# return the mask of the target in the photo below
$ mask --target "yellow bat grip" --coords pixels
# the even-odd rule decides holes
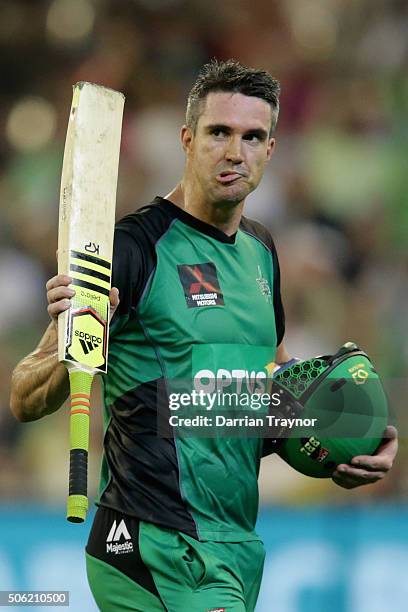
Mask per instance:
[[[85,520],[88,508],[87,487],[88,456],[89,438],[90,398],[91,387],[94,375],[88,372],[75,369],[70,369],[69,373],[71,397],[70,430],[70,461],[69,484],[69,494],[67,502],[67,521],[79,523]]]

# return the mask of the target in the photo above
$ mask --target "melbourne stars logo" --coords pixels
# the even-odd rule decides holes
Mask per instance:
[[[268,280],[262,276],[262,273],[261,268],[258,264],[258,276],[256,279],[259,288],[267,303],[272,303],[272,299],[270,286]]]
[[[219,283],[215,264],[211,262],[200,264],[185,264],[177,266],[180,280],[182,284],[187,305],[189,308],[193,308],[209,306],[224,305],[224,300]]]

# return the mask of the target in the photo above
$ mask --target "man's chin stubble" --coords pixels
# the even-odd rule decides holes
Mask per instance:
[[[219,203],[232,206],[235,206],[242,202],[250,194],[250,190],[246,189],[242,189],[236,190],[226,188],[228,189],[217,190],[218,192],[217,194]]]

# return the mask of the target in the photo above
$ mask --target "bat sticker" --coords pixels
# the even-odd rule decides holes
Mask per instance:
[[[100,318],[93,308],[87,307],[72,312],[70,320],[70,338],[66,350],[66,354],[65,358],[75,361],[93,368],[103,369],[106,365],[106,345],[107,336],[106,331],[107,327],[106,322]]]

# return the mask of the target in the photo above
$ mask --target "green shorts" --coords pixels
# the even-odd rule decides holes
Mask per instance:
[[[97,512],[86,550],[88,580],[97,605],[102,612],[166,612],[252,612],[255,608],[261,582],[265,553],[263,545],[259,540],[240,542],[201,542],[183,533],[138,520],[109,509],[100,507]]]

